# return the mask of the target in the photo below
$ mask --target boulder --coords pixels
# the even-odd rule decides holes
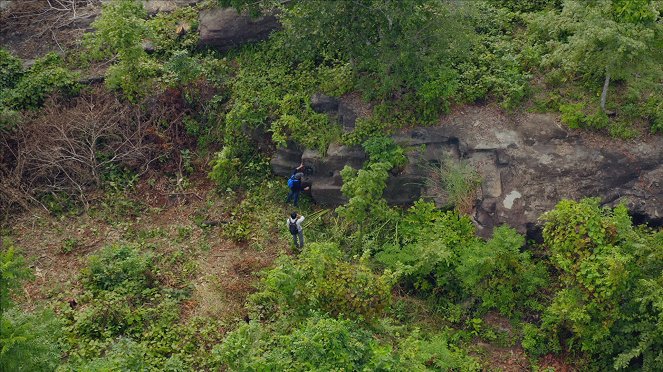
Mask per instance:
[[[352,131],[355,127],[357,118],[358,117],[353,108],[345,103],[341,101],[338,106],[338,121],[343,127],[344,131],[348,132]]]
[[[263,40],[269,37],[271,32],[280,28],[280,24],[275,16],[271,15],[262,16],[255,18],[243,13],[239,14],[235,8],[215,8],[202,11],[199,16],[200,45],[206,47],[212,47],[221,51],[225,51],[242,44]]]
[[[290,141],[285,148],[279,148],[272,157],[270,162],[273,172],[277,175],[285,177],[290,177],[293,169],[297,167],[300,164],[304,150],[294,142]]]
[[[311,107],[316,113],[336,114],[339,108],[339,101],[337,98],[333,97],[320,93],[314,93],[311,98]]]

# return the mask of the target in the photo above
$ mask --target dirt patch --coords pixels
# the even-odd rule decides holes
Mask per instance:
[[[513,329],[510,322],[508,318],[505,317],[494,311],[490,311],[483,318],[484,322],[489,326],[494,329],[503,332],[505,332],[511,336],[513,336]]]
[[[29,214],[25,214],[14,220],[11,228],[14,245],[26,256],[26,260],[35,275],[34,280],[27,282],[24,288],[26,296],[22,305],[29,309],[33,308],[40,301],[62,297],[64,292],[75,293],[81,289],[78,280],[80,270],[85,266],[87,254],[94,252],[108,241],[113,240],[118,234],[110,225],[101,221],[97,221],[87,216],[57,219],[40,210],[36,210]]]
[[[364,100],[359,92],[352,92],[345,95],[340,99],[352,112],[356,114],[358,118],[366,118],[372,116],[373,105],[370,103]]]
[[[484,363],[484,370],[491,371],[513,372],[530,370],[530,363],[524,351],[521,346],[511,347],[500,347],[486,343],[480,342],[475,345],[481,350],[482,355],[481,359]]]
[[[555,372],[570,372],[578,370],[566,362],[564,357],[559,355],[547,354],[539,360],[538,365],[539,369],[553,368]]]

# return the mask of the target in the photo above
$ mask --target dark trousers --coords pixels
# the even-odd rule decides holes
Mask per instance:
[[[298,206],[298,201],[300,193],[300,190],[293,190],[291,189],[287,197],[286,202],[287,203],[289,203],[294,197],[294,206]]]

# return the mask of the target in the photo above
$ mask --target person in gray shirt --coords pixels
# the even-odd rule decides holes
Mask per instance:
[[[290,216],[287,220],[287,223],[289,230],[293,237],[295,247],[302,249],[304,245],[304,240],[302,224],[305,218],[304,216],[300,215],[296,212],[292,212]],[[299,243],[297,242],[299,238]]]

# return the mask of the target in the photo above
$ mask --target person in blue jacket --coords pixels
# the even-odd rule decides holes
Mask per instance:
[[[308,187],[304,188],[302,184],[302,180],[303,176],[302,170],[304,169],[303,161],[297,168],[293,169],[292,175],[288,181],[288,186],[290,191],[285,202],[288,203],[292,200],[294,200],[293,206],[298,206],[299,196],[302,190],[307,190]]]

